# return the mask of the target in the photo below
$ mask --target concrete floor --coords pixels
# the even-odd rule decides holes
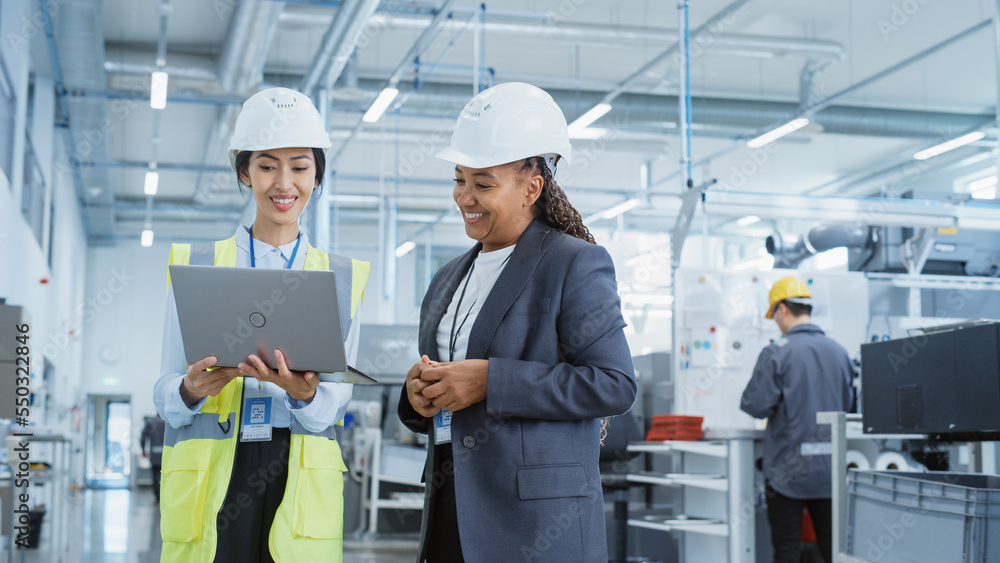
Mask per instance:
[[[53,530],[55,526],[48,515],[43,523],[39,549],[23,550],[14,556],[12,563],[27,563],[154,563],[159,561],[160,547],[158,506],[154,502],[151,488],[140,488],[136,490],[85,490],[71,495],[66,499],[67,509],[65,524],[66,533],[54,538]],[[416,559],[416,542],[412,540],[382,540],[374,542],[357,541],[349,538],[345,542],[343,563],[413,563]],[[4,554],[0,553],[0,563],[8,563]]]

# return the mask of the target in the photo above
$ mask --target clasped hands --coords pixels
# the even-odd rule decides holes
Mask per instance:
[[[425,417],[432,417],[445,407],[453,412],[463,409],[486,399],[488,371],[488,360],[464,360],[456,362],[433,362],[425,355],[407,372],[406,387],[407,395],[410,403],[417,413]]]
[[[292,398],[309,404],[314,398],[320,377],[314,371],[302,372],[289,370],[283,354],[280,350],[275,350],[275,363],[278,370],[272,370],[256,355],[249,356],[248,361],[241,363],[236,367],[225,367],[213,370],[207,370],[219,360],[216,356],[209,356],[193,364],[189,364],[180,389],[183,400],[190,407],[206,396],[215,396],[231,381],[238,376],[247,375],[264,382],[271,382],[282,388]]]

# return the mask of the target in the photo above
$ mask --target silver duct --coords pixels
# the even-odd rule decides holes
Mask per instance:
[[[555,18],[495,14],[491,12],[486,24],[485,33],[512,36],[529,36],[546,40],[588,44],[613,45],[634,44],[666,47],[679,40],[678,33],[674,30],[629,26],[610,26],[599,24],[569,24],[555,23]],[[707,52],[741,56],[773,58],[830,59],[841,60],[847,56],[844,47],[837,42],[820,40],[735,34],[714,34],[709,38],[694,42],[692,49],[703,49]],[[378,26],[393,29],[422,29],[427,27],[432,17],[428,15],[412,15],[381,12],[375,14]],[[334,16],[287,9],[281,16],[281,24],[285,26],[311,27],[328,26]],[[443,25],[445,31],[455,32],[462,28],[470,15],[469,7],[456,7],[453,11],[455,18]]]
[[[768,253],[774,256],[774,268],[796,268],[803,260],[821,252],[841,247],[852,248],[863,248],[871,238],[870,229],[862,226],[838,225],[823,225],[812,229],[802,236],[791,235],[777,232],[767,237],[765,245]]]

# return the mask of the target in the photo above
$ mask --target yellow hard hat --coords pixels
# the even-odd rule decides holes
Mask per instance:
[[[807,284],[801,280],[792,276],[781,279],[771,287],[769,294],[769,308],[764,318],[771,319],[774,311],[777,304],[787,299],[798,298],[811,298]]]

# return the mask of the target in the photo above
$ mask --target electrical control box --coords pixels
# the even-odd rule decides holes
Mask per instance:
[[[990,322],[960,326],[905,338],[865,344],[861,347],[863,424],[866,433],[900,433],[929,434],[940,438],[969,439],[969,434],[1000,432],[1000,345],[1000,323]]]

